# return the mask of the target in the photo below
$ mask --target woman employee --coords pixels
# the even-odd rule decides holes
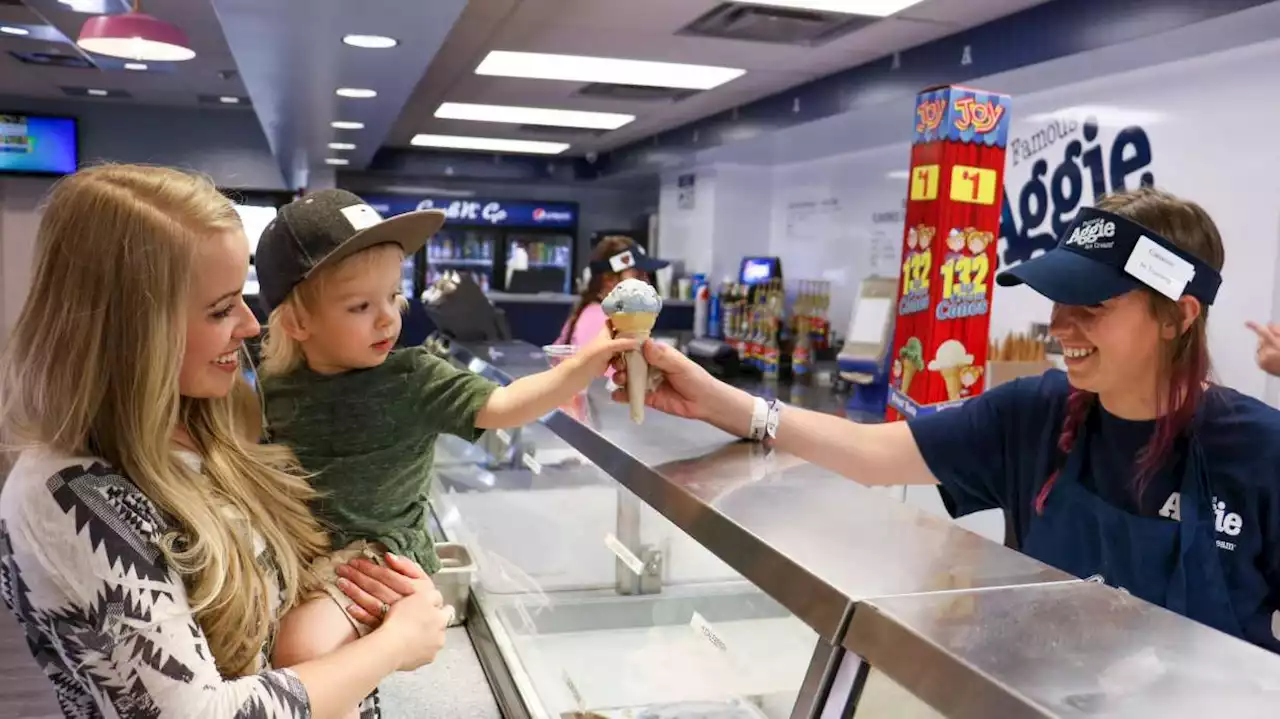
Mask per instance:
[[[778,448],[871,485],[939,483],[953,516],[999,507],[1010,515],[1020,551],[1079,577],[1094,578],[1238,637],[1280,652],[1280,413],[1230,389],[1208,383],[1207,314],[1219,288],[1224,249],[1216,226],[1198,205],[1146,188],[1105,197],[1096,207],[1082,209],[1055,249],[1002,274],[997,281],[1006,286],[1025,284],[1055,302],[1050,331],[1063,345],[1067,370],[1003,384],[955,409],[895,424],[863,425],[754,398],[717,380],[672,349],[649,342],[644,349],[650,362],[667,376],[648,402],[658,410],[708,421],[728,431],[774,443]]]
[[[640,279],[651,280],[654,272],[668,266],[668,262],[649,257],[639,245],[629,238],[618,236],[606,236],[595,247],[589,261],[590,278],[563,328],[556,344],[585,345],[600,334],[606,324],[606,316],[600,303],[619,282],[625,279]]]

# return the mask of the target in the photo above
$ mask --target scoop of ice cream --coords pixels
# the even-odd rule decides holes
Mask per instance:
[[[899,353],[900,358],[919,369],[923,367],[923,345],[917,337],[910,337],[904,344]]]
[[[943,341],[939,346],[934,360],[930,362],[928,367],[930,371],[963,367],[972,364],[974,357],[967,352],[963,344],[955,339]]]
[[[653,286],[644,281],[636,279],[625,279],[618,283],[602,302],[602,308],[607,315],[612,315],[618,313],[657,313],[661,311],[662,301]]]

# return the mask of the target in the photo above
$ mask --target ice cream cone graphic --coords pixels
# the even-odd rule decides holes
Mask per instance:
[[[961,369],[957,367],[949,367],[940,370],[940,374],[943,376],[949,401],[961,398],[962,385],[960,377]]]
[[[943,342],[939,345],[934,359],[928,365],[929,370],[937,372],[943,377],[949,401],[961,399],[963,385],[961,379],[962,371],[973,363],[974,357],[967,352],[965,347],[960,341],[952,339]]]
[[[662,305],[661,299],[651,285],[640,280],[628,279],[619,283],[601,304],[609,317],[617,336],[636,339],[642,344],[650,337]],[[627,388],[631,420],[638,424],[643,422],[645,396],[651,385],[648,365],[641,349],[625,353],[627,372]]]
[[[913,378],[924,367],[923,356],[923,345],[917,337],[909,337],[899,352],[902,368],[901,391],[903,395],[908,395]]]

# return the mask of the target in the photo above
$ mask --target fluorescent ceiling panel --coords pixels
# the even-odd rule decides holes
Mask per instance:
[[[635,120],[635,116],[628,114],[480,104],[445,102],[435,112],[436,118],[490,122],[610,130],[615,130]]]
[[[710,66],[610,58],[507,51],[491,51],[476,69],[476,74],[482,75],[592,83],[594,82],[616,84],[702,90],[711,89],[744,75],[746,71],[742,69]]]
[[[555,155],[565,151],[571,146],[567,143],[496,138],[427,134],[418,134],[413,137],[410,144],[419,147],[425,147],[519,153]]]
[[[749,0],[752,4],[850,14],[874,17],[886,17],[919,3],[923,0]]]

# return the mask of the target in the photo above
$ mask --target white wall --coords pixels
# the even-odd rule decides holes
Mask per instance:
[[[768,208],[773,196],[772,173],[769,168],[721,163],[711,167],[705,167],[664,177],[659,199],[659,252],[664,259],[684,262],[687,273],[709,273],[714,284],[726,277],[736,277],[742,256],[771,254],[771,230],[767,219],[762,219],[762,212]],[[680,189],[677,184],[679,176],[691,173],[696,177],[692,209],[679,204]]]
[[[1132,188],[1145,172],[1153,174],[1156,185],[1202,204],[1218,222],[1227,250],[1224,285],[1214,310],[1210,338],[1219,380],[1244,392],[1276,402],[1276,388],[1253,363],[1254,342],[1243,321],[1280,319],[1280,298],[1275,291],[1280,255],[1280,175],[1272,171],[1275,155],[1264,142],[1264,119],[1280,113],[1280,77],[1263,69],[1280,66],[1280,41],[1262,44],[1015,96],[1011,142],[1032,140],[1036,133],[1055,123],[1075,123],[1065,138],[1024,157],[1011,152],[1006,164],[1008,201],[1024,234],[1053,233],[1053,214],[1066,221],[1080,205],[1094,200],[1088,171],[1079,159],[1065,161],[1064,150],[1078,139],[1084,152],[1100,147],[1109,191],[1113,145],[1124,128],[1139,127],[1151,145],[1151,165],[1133,170],[1124,180]],[[767,222],[771,228],[770,248],[783,258],[786,274],[793,279],[827,279],[833,282],[833,320],[837,328],[845,327],[859,280],[873,272],[896,274],[896,265],[885,262],[873,268],[870,256],[876,242],[902,234],[901,219],[895,217],[905,195],[910,110],[895,102],[884,110],[901,116],[903,142],[851,154],[755,170],[772,172],[773,188],[767,204],[756,198],[733,218],[738,226]],[[1033,227],[1026,227],[1019,200],[1039,160],[1045,160],[1044,186],[1063,168],[1061,194],[1070,195],[1072,177],[1085,177],[1080,200],[1050,211]],[[997,289],[993,305],[992,334],[1024,330],[1029,322],[1047,320],[1049,303],[1025,288]],[[831,118],[814,142],[837,133],[856,134],[867,121],[866,112],[840,126],[840,118]],[[719,212],[713,212],[686,235],[687,241],[720,237]],[[702,262],[697,271],[716,261],[705,247],[684,247],[681,252]],[[1083,138],[1083,119],[1097,117],[1100,126],[1093,140]],[[662,191],[662,215],[668,215],[669,181]],[[824,203],[832,211],[816,216],[806,208]],[[786,140],[790,147],[803,142],[804,133],[795,132]],[[1129,144],[1118,159],[1132,158],[1136,150]],[[713,164],[701,171],[715,177],[721,168]],[[810,147],[804,156],[822,156]],[[673,249],[664,241],[664,254]]]

